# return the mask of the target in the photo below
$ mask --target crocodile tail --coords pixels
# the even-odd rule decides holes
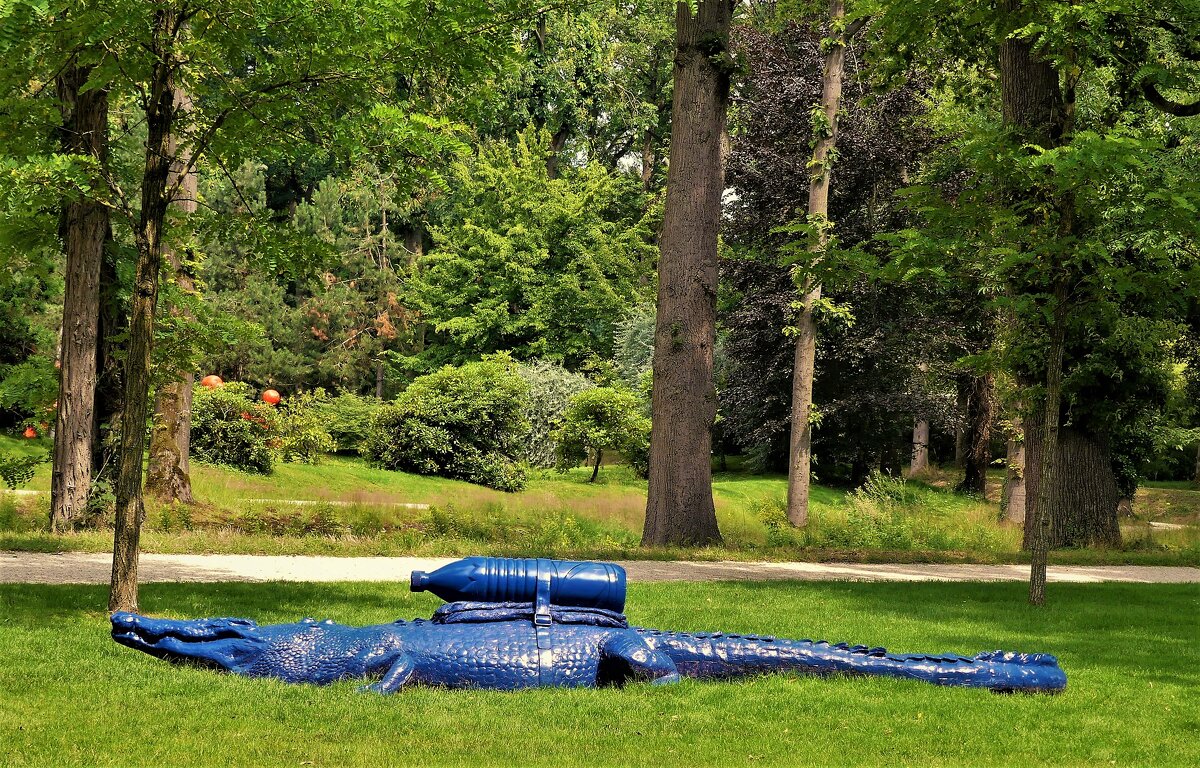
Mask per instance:
[[[828,674],[866,675],[916,679],[940,685],[985,688],[999,692],[1059,692],[1066,687],[1066,675],[1051,654],[1023,654],[998,650],[981,653],[973,657],[943,655],[893,654],[883,648],[824,641],[778,639],[770,636],[663,632],[655,630],[640,630],[650,645],[672,657],[683,675],[700,678],[726,678],[776,672],[792,672],[821,675]]]

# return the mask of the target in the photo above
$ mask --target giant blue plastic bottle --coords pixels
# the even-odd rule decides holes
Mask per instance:
[[[604,609],[619,612],[623,610],[626,592],[626,574],[623,568],[613,563],[486,557],[470,557],[451,563],[431,572],[413,571],[411,575],[411,590],[417,592],[428,591],[447,601],[518,602],[534,602],[539,578],[549,579],[549,602],[553,605]]]

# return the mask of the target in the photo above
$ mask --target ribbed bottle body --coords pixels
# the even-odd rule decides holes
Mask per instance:
[[[532,602],[536,595],[539,572],[548,577],[550,603],[556,605],[622,611],[625,603],[626,578],[624,569],[614,563],[485,557],[470,557],[449,564],[431,572],[413,571],[411,583],[413,591],[428,591],[447,601],[514,602]]]

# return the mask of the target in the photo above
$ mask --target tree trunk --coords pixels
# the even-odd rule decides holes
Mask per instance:
[[[1064,480],[1055,491],[1057,500],[1052,506],[1056,513],[1052,515],[1050,547],[1119,546],[1121,542],[1118,514],[1121,498],[1109,451],[1102,443],[1076,430],[1067,428],[1062,430],[1059,443],[1060,475]]]
[[[145,490],[163,502],[194,503],[190,479],[190,424],[195,374],[192,370],[178,371],[176,378],[163,384],[156,395],[154,420],[150,443],[148,471]],[[168,152],[172,160],[167,181],[168,188],[178,185],[180,194],[170,204],[184,218],[191,216],[197,209],[198,182],[195,170],[184,173],[191,157],[172,131],[169,137]],[[171,267],[173,278],[180,292],[186,294],[195,292],[195,282],[186,255],[173,248],[164,248],[163,254]],[[180,88],[176,88],[174,107],[176,114],[187,114],[192,108],[190,96]],[[183,309],[184,316],[191,318],[190,313]],[[174,307],[172,313],[182,311]]]
[[[971,377],[967,406],[965,473],[963,481],[957,486],[956,491],[984,497],[986,492],[987,471],[991,461],[990,445],[991,435],[991,426],[994,410],[994,376],[990,372],[985,374]]]
[[[560,174],[559,170],[560,154],[565,147],[566,142],[570,136],[570,131],[569,126],[564,124],[553,134],[546,161],[547,177],[551,180],[559,178]]]
[[[909,476],[914,478],[927,470],[929,466],[929,422],[923,418],[915,421],[912,437],[912,451]]]
[[[1025,437],[1021,420],[1013,419],[1013,430],[1007,442],[1006,476],[1002,492],[1001,507],[1003,518],[1008,521],[1024,527],[1026,516],[1026,484],[1025,480],[1026,460]]]
[[[61,340],[60,377],[52,466],[50,525],[53,533],[70,530],[87,509],[92,477],[92,456],[95,437],[95,405],[101,270],[109,227],[109,210],[103,205],[85,196],[63,204],[61,230],[65,256],[65,286]],[[56,78],[57,95],[63,115],[60,143],[64,153],[92,156],[103,166],[107,163],[108,133],[108,93],[103,87],[80,93],[92,70],[73,61]]]
[[[1196,459],[1195,461],[1193,483],[1200,486],[1200,442],[1197,445]]]
[[[1119,518],[1122,500],[1111,461],[1111,454],[1102,441],[1073,428],[1060,427],[1057,457],[1060,484],[1051,491],[1048,547],[1120,546]],[[1041,461],[1041,416],[1035,425],[1033,418],[1027,430],[1026,466],[1027,470],[1026,493],[1029,500],[1039,493]],[[1032,521],[1026,518],[1024,547],[1031,549],[1036,531]]]
[[[648,129],[644,133],[641,151],[641,178],[643,191],[648,193],[652,189],[654,172],[657,161],[654,149],[654,135],[653,131]]]
[[[723,135],[729,94],[728,37],[733,7],[732,0],[700,0],[694,15],[686,2],[676,5],[677,34],[672,115],[672,130],[666,204],[662,229],[652,394],[652,421],[647,508],[642,546],[713,544],[720,541],[711,487],[712,428],[717,408],[713,369],[718,264],[717,249],[724,181]]]
[[[404,227],[404,247],[407,253],[406,262],[406,266],[411,268],[424,254],[424,228],[418,222],[413,222]]]
[[[965,467],[968,443],[967,438],[967,429],[969,401],[969,380],[966,374],[960,373],[956,377],[955,440],[954,466],[961,468]]]
[[[790,428],[787,515],[791,525],[802,527],[807,524],[811,481],[811,452],[813,392],[817,332],[813,310],[821,295],[821,287],[806,280],[800,317],[797,324],[797,338],[795,347]]]
[[[1043,605],[1045,601],[1046,576],[1048,552],[1051,541],[1054,493],[1059,484],[1060,468],[1058,453],[1058,438],[1061,407],[1063,355],[1065,344],[1066,306],[1067,289],[1061,283],[1055,290],[1055,302],[1050,342],[1047,352],[1047,369],[1045,383],[1044,407],[1037,431],[1036,448],[1037,464],[1035,485],[1027,499],[1031,502],[1027,515],[1027,526],[1031,559],[1031,572],[1029,590],[1029,602],[1034,605]]]
[[[116,470],[118,441],[114,436],[119,435],[123,396],[123,352],[120,339],[124,338],[128,325],[125,309],[119,295],[120,285],[115,256],[110,253],[103,260],[100,276],[100,312],[97,345],[97,376],[95,392],[94,423],[95,421],[92,465],[94,481],[111,481]],[[107,236],[111,241],[111,229]]]
[[[807,524],[811,475],[811,453],[813,390],[817,333],[814,311],[821,296],[821,286],[806,277],[801,290],[801,310],[797,325],[792,391],[791,428],[789,451],[788,518],[793,525],[801,527]],[[838,115],[842,94],[846,42],[853,33],[841,30],[845,15],[844,0],[829,0],[829,15],[832,39],[828,41],[824,59],[822,91],[820,106],[825,121],[824,132],[817,134],[812,156],[807,214],[808,223],[819,228],[819,234],[811,248],[813,260],[819,259],[828,243],[828,206],[833,156],[838,134]]]
[[[600,468],[602,459],[602,449],[597,448],[594,463],[593,472],[589,482],[596,482]]]
[[[158,289],[158,275],[163,254],[162,231],[169,202],[167,182],[171,164],[170,147],[174,105],[174,74],[176,69],[170,40],[178,31],[175,9],[157,10],[154,17],[152,55],[151,98],[145,105],[147,133],[144,169],[141,186],[141,203],[135,240],[137,258],[131,302],[129,337],[127,351],[119,469],[117,481],[113,563],[108,610],[136,611],[138,606],[137,573],[141,523],[144,517],[142,493],[142,464],[148,408],[149,377]]]
[[[1046,361],[1044,399],[1037,438],[1031,440],[1031,431],[1027,429],[1026,438],[1027,461],[1038,457],[1036,472],[1031,463],[1026,475],[1028,509],[1026,522],[1031,555],[1029,601],[1036,606],[1045,602],[1046,560],[1051,537],[1054,493],[1059,481],[1058,435],[1061,406],[1062,369],[1070,282],[1055,259],[1042,269],[1052,287],[1052,319]],[[999,60],[1003,120],[1006,126],[1017,133],[1022,141],[1048,148],[1055,146],[1064,133],[1066,125],[1058,73],[1049,59],[1040,57],[1030,39],[1014,32],[1028,22],[1021,12],[1026,0],[1001,0],[1000,7],[1008,27],[1000,45]],[[1060,234],[1069,236],[1074,225],[1070,200],[1054,200],[1062,216]],[[1036,192],[1018,188],[1011,193],[1028,198]]]

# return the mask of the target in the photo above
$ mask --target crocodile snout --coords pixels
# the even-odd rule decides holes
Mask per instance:
[[[257,652],[263,642],[256,623],[245,619],[223,618],[191,620],[158,619],[127,612],[118,612],[111,615],[112,638],[119,643],[167,660],[191,662],[230,669]]]

